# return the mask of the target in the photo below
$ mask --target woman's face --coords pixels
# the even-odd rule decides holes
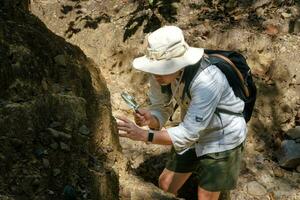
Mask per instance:
[[[154,77],[157,82],[161,85],[167,85],[174,81],[179,75],[180,77],[181,71],[178,71],[172,74],[164,75],[157,75],[153,74]]]

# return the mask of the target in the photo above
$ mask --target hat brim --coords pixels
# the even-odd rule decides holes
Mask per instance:
[[[202,57],[204,52],[204,48],[199,48],[189,47],[183,56],[170,59],[166,60],[154,60],[150,59],[145,56],[144,56],[134,59],[133,63],[133,67],[138,70],[153,74],[161,75],[165,75],[172,74],[178,71],[187,66],[192,65],[198,62]]]

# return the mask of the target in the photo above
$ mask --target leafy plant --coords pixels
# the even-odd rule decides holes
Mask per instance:
[[[144,25],[143,30],[144,33],[148,33],[160,28],[163,24],[168,23],[172,23],[178,20],[176,19],[178,4],[179,0],[137,0],[138,6],[134,12],[130,13],[131,17],[125,27],[125,31],[123,41],[125,41],[134,34],[138,29],[140,27]]]

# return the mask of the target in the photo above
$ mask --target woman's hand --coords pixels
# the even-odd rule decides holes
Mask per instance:
[[[134,113],[134,117],[135,123],[139,126],[149,126],[149,125],[151,121],[152,116],[149,110],[143,109],[138,109],[138,111]]]
[[[117,124],[119,132],[119,136],[122,137],[126,137],[133,140],[140,141],[147,141],[148,133],[147,131],[139,127],[125,117],[117,116],[116,118],[118,119]]]

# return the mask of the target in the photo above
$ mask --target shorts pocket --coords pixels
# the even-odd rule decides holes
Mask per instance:
[[[228,160],[230,156],[230,153],[232,152],[226,151],[224,152],[210,153],[205,155],[205,157],[220,161],[221,160]]]

